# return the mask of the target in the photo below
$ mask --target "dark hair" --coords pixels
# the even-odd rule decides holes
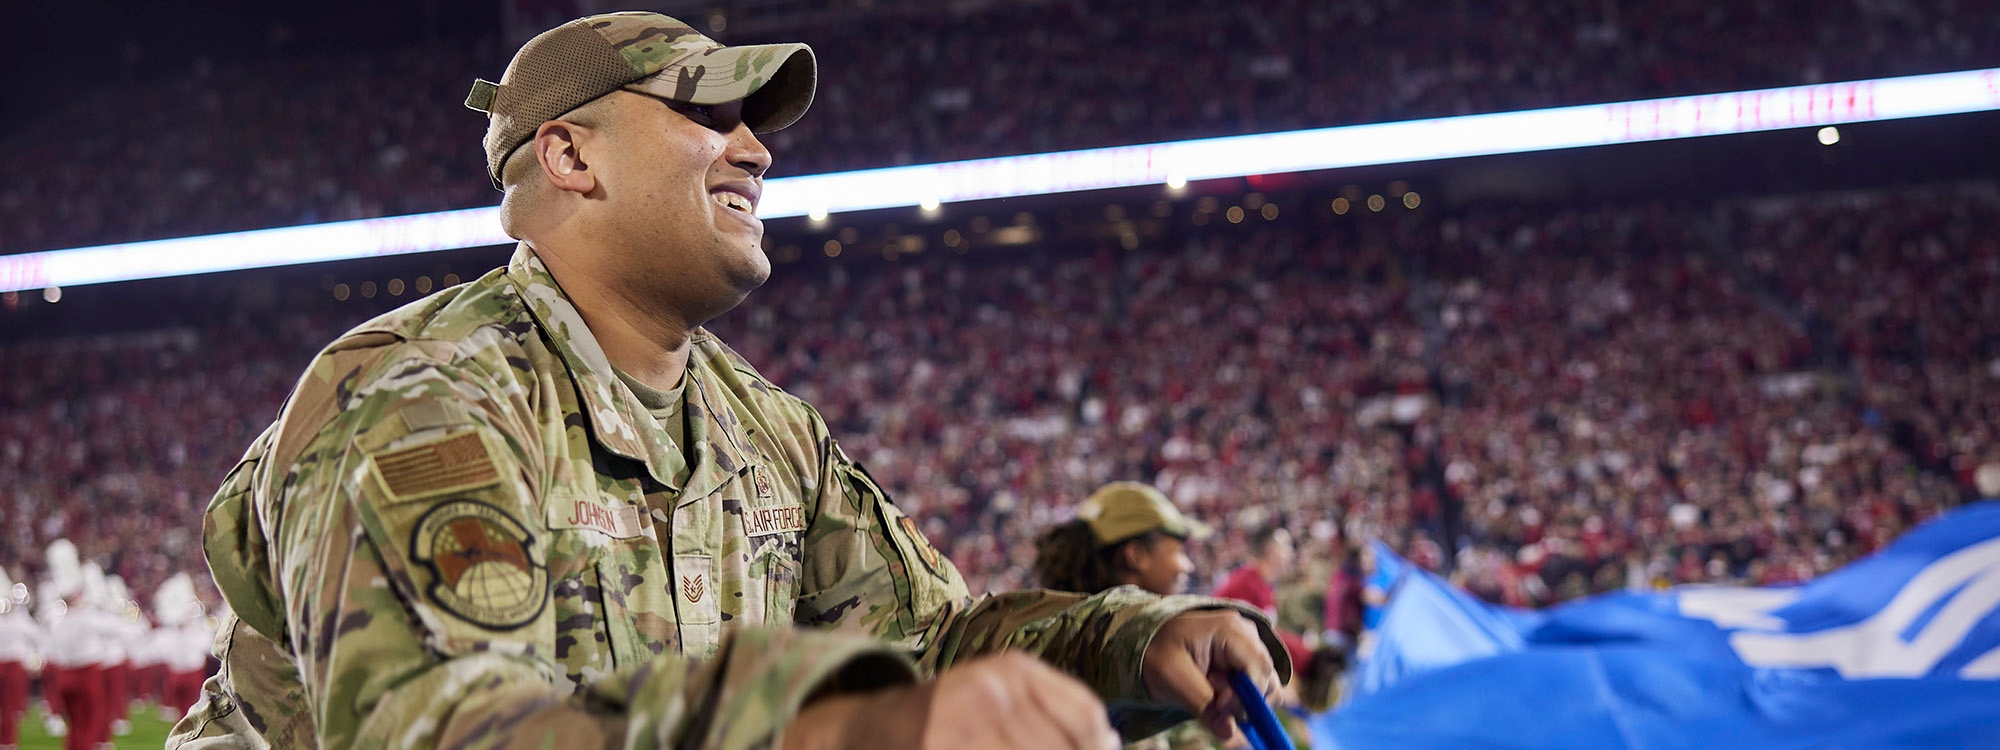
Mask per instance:
[[[1252,557],[1261,557],[1268,552],[1271,546],[1275,541],[1278,533],[1285,530],[1284,525],[1275,523],[1263,526],[1254,531],[1249,538],[1249,552]]]
[[[1117,577],[1124,567],[1121,556],[1127,545],[1136,543],[1150,546],[1160,535],[1158,531],[1149,532],[1109,545],[1099,546],[1087,522],[1079,519],[1049,527],[1035,541],[1036,551],[1033,572],[1040,586],[1051,589],[1094,594],[1119,585]]]

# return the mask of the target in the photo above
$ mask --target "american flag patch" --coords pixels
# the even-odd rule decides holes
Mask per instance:
[[[485,444],[476,432],[464,432],[415,445],[375,454],[371,458],[373,469],[392,501],[406,501],[496,484],[500,477]]]

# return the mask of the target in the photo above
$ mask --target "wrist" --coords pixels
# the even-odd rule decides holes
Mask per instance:
[[[784,730],[779,747],[783,750],[838,750],[889,747],[917,747],[923,735],[931,692],[926,684],[855,694],[833,694],[818,698],[807,704]]]
[[[782,729],[782,736],[779,746],[782,750],[841,750],[847,747],[854,747],[849,738],[856,723],[854,717],[863,710],[867,697],[860,695],[832,695],[817,699],[804,706],[789,724]]]

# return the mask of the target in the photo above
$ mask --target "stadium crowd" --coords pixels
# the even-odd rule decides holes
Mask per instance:
[[[1976,467],[2000,461],[1990,434],[1996,357],[1994,231],[2000,202],[1990,188],[1941,187],[1912,198],[1850,196],[1724,205],[1719,214],[1649,205],[1591,211],[1490,212],[1362,230],[1326,226],[1261,232],[1191,231],[1139,252],[1082,247],[979,274],[954,263],[913,263],[858,279],[839,269],[828,279],[782,279],[743,320],[748,334],[733,337],[766,372],[821,406],[856,454],[897,489],[977,583],[1000,589],[1024,584],[1026,541],[1102,481],[1131,476],[1151,480],[1197,517],[1227,520],[1223,539],[1195,551],[1199,569],[1218,575],[1245,557],[1244,535],[1277,521],[1303,533],[1318,581],[1340,553],[1330,545],[1379,536],[1425,565],[1455,568],[1460,582],[1497,601],[1534,607],[1600,590],[1694,582],[1774,583],[1801,580],[1840,565],[1973,493]],[[1885,363],[1868,331],[1891,332],[1899,315],[1921,316],[1923,350]],[[1849,214],[1868,217],[1805,248],[1801,228]],[[1814,272],[1830,256],[1842,275]],[[1452,535],[1458,560],[1440,560]]]
[[[1980,414],[2000,403],[1990,394],[1996,328],[1978,314],[2000,302],[1978,285],[1993,283],[2000,257],[1981,236],[2000,221],[1991,189],[1933,191],[1914,198],[1788,200],[1737,206],[1711,222],[1660,212],[1568,217],[1516,230],[1514,258],[1468,265],[1444,307],[1447,395],[1436,429],[1451,489],[1464,503],[1473,540],[1459,574],[1471,589],[1507,604],[1541,605],[1618,587],[1710,581],[1768,584],[1804,580],[1881,546],[1914,522],[1933,515],[1974,491],[1974,467],[2000,459]],[[1926,401],[1908,393],[1912,372],[1936,373],[1936,383],[1967,386]],[[1928,351],[1885,362],[1876,346],[1906,339],[1921,326]],[[1961,314],[1899,331],[1888,319],[1942,309]],[[1711,244],[1716,253],[1686,253]]]
[[[1694,582],[1771,583],[1804,579],[1874,549],[1911,525],[1971,496],[1977,467],[2000,462],[1991,432],[2000,412],[2000,314],[2000,194],[1987,184],[1910,192],[1729,202],[1711,209],[1642,205],[1586,210],[1425,211],[1344,219],[1299,206],[1283,221],[1196,225],[1184,202],[1129,251],[1115,239],[1050,239],[1025,249],[789,264],[745,306],[713,326],[769,377],[817,405],[850,454],[867,464],[981,591],[1025,586],[1034,533],[1066,517],[1083,495],[1113,478],[1147,480],[1222,533],[1193,549],[1203,590],[1238,561],[1256,528],[1279,522],[1294,530],[1313,586],[1355,541],[1376,537],[1493,600],[1535,607],[1600,590]],[[275,322],[13,345],[0,352],[0,558],[19,580],[37,580],[40,549],[61,536],[142,592],[176,570],[200,570],[197,515],[213,486],[274,411],[313,348],[364,314],[330,299],[320,311]]]
[[[1466,3],[1441,0],[1276,1],[1251,7],[1213,0],[1178,2],[1019,1],[954,10],[955,4],[883,4],[885,9],[830,21],[741,18],[715,34],[728,43],[807,40],[825,68],[812,118],[770,137],[781,175],[1130,143],[2000,66],[2000,18],[1975,1],[1913,3],[1896,0],[1599,3],[1589,0]],[[23,170],[0,189],[0,254],[476,206],[495,201],[481,174],[477,144],[485,123],[458,105],[474,76],[497,77],[511,47],[494,40],[443,39],[424,47],[361,56],[292,52],[276,44],[259,56],[187,62],[149,59],[136,45],[125,50],[127,75],[29,120],[9,124],[0,159],[46,164],[49,144],[63,144],[55,168]]]
[[[199,514],[223,475],[272,416],[311,353],[352,321],[333,324],[326,318],[290,318],[255,327],[239,321],[202,330],[177,329],[122,336],[32,343],[8,347],[0,360],[0,510],[1,560],[43,571],[42,550],[56,539],[70,539],[84,559],[101,563],[108,574],[121,576],[143,595],[177,571],[202,572]],[[215,358],[215,345],[227,340],[232,356]],[[38,581],[16,570],[14,580]]]

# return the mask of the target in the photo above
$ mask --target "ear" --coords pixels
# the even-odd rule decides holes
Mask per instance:
[[[552,120],[541,125],[528,145],[533,149],[543,176],[548,182],[562,190],[583,194],[593,192],[599,180],[584,157],[585,148],[597,134],[589,127],[561,120]]]
[[[1144,540],[1123,543],[1117,555],[1127,570],[1136,571],[1142,569],[1142,563],[1150,551],[1147,544]]]

